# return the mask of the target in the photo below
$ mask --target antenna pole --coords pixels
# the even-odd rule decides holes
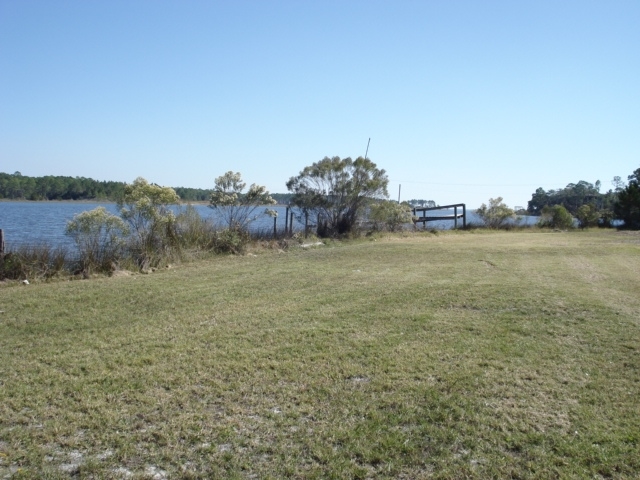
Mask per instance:
[[[399,203],[400,203],[401,193],[401,184],[399,184],[398,202]]]
[[[367,156],[370,142],[370,137],[367,144],[367,146],[365,155],[364,159],[365,158],[366,160]]]

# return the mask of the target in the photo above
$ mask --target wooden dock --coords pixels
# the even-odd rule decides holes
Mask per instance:
[[[460,203],[462,204],[456,204],[433,207],[416,207],[412,209],[414,220],[414,224],[422,223],[425,229],[428,221],[438,221],[442,220],[449,221],[454,221],[454,228],[458,228],[458,219],[462,219],[463,228],[466,228],[466,204]],[[454,209],[453,215],[440,215],[428,216],[427,211],[449,210]],[[457,210],[461,207],[461,213]]]

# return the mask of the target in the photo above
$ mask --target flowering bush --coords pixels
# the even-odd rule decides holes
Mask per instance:
[[[131,233],[131,242],[130,249],[138,263],[142,266],[151,263],[153,258],[159,258],[178,247],[176,232],[176,217],[169,207],[179,202],[179,197],[173,188],[149,184],[143,177],[138,177],[133,183],[125,185],[123,197],[118,201],[118,207],[122,218],[128,223]]]
[[[218,211],[222,218],[226,226],[230,230],[242,230],[246,231],[249,224],[261,214],[255,212],[259,207],[267,205],[273,205],[277,203],[269,194],[265,187],[254,184],[251,185],[246,193],[242,193],[246,186],[243,181],[240,173],[230,171],[215,179],[215,186],[210,198],[210,207]]]
[[[66,234],[72,237],[78,248],[82,270],[87,273],[94,269],[101,271],[109,271],[113,269],[113,264],[118,262],[125,242],[125,238],[129,233],[129,229],[122,219],[107,212],[104,207],[98,207],[92,210],[83,212],[74,216],[73,220],[68,222],[66,228]]]

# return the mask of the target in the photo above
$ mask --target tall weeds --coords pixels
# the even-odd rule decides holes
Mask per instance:
[[[176,216],[176,234],[179,240],[180,247],[184,249],[209,250],[213,248],[216,230],[212,220],[203,218],[192,205],[188,205]]]
[[[0,280],[19,280],[42,279],[49,279],[71,271],[75,263],[69,256],[67,250],[63,247],[52,247],[46,244],[42,244],[31,246],[22,246],[0,255]]]

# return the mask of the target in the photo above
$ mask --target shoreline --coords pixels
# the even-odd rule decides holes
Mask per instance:
[[[75,200],[64,199],[60,200],[39,200],[17,199],[11,199],[1,198],[0,203],[56,203],[85,204],[99,203],[102,204],[115,204],[118,202],[114,200],[89,199]],[[171,205],[195,205],[208,206],[210,202],[206,201],[185,201]],[[265,207],[273,206],[280,207],[287,207],[290,205],[277,203],[276,205],[262,205]]]

